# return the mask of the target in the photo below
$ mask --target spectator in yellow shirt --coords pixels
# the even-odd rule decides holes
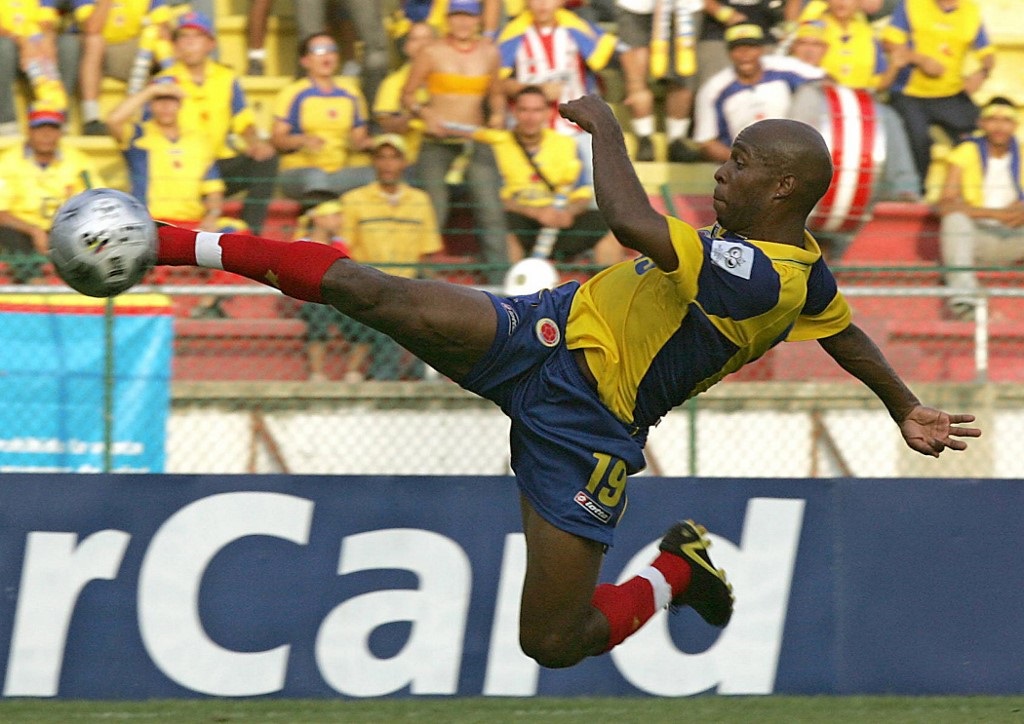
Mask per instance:
[[[882,38],[890,50],[908,59],[890,88],[890,103],[903,119],[912,148],[916,167],[921,178],[926,179],[931,157],[931,125],[938,125],[956,142],[975,129],[979,111],[970,96],[979,89],[994,67],[995,52],[984,25],[980,7],[975,0],[898,0]],[[979,68],[965,77],[968,57],[978,58]]]
[[[337,75],[339,68],[339,49],[332,36],[318,32],[302,41],[300,64],[306,75],[278,92],[274,105],[274,122],[270,141],[281,154],[279,185],[283,194],[311,206],[323,201],[337,199],[341,194],[370,182],[374,177],[371,167],[353,164],[353,154],[368,149],[369,138],[366,102],[357,84]]]
[[[217,46],[212,21],[198,12],[189,12],[179,17],[173,36],[176,61],[157,77],[173,77],[184,91],[180,118],[181,128],[200,130],[214,149],[218,169],[225,183],[225,197],[244,192],[245,200],[241,218],[254,233],[259,233],[263,226],[276,181],[278,158],[272,145],[261,137],[256,125],[254,112],[248,104],[238,76],[226,66],[214,61],[211,56]]]
[[[0,155],[0,252],[11,267],[16,282],[26,282],[38,276],[48,248],[47,233],[56,210],[72,196],[88,188],[105,185],[93,163],[86,155],[62,143],[63,126],[67,118],[62,110],[35,104],[28,114],[28,133],[26,141],[8,149]]]

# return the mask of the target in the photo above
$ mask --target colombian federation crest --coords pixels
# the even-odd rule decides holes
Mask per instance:
[[[537,337],[542,344],[548,347],[554,347],[560,342],[561,336],[560,330],[555,322],[549,318],[542,318],[535,324],[535,330]]]

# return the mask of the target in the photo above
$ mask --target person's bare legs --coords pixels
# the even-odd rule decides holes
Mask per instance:
[[[558,529],[541,517],[525,498],[521,497],[523,526],[527,547],[527,563],[520,610],[520,644],[523,651],[543,666],[554,668],[572,666],[587,657],[601,653],[607,646],[609,638],[608,620],[591,604],[604,552],[601,544]]]

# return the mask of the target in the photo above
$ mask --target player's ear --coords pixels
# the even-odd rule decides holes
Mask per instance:
[[[776,188],[773,194],[773,199],[781,199],[786,198],[792,195],[796,189],[797,183],[796,177],[791,174],[787,174],[779,178]]]

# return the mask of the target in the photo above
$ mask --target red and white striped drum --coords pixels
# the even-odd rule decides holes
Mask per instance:
[[[803,85],[795,92],[790,117],[810,124],[821,133],[831,153],[834,169],[831,185],[810,216],[808,226],[813,232],[855,232],[867,218],[874,191],[883,171],[886,158],[886,136],[877,101],[869,91],[828,84],[814,84]]]

